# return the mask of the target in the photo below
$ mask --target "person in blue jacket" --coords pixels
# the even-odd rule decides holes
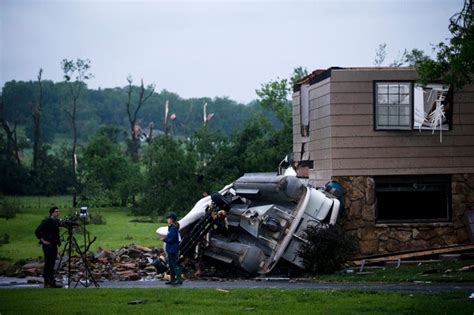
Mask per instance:
[[[168,258],[168,262],[171,278],[166,284],[177,285],[182,284],[181,271],[178,263],[180,238],[179,235],[179,224],[177,221],[177,216],[175,213],[171,213],[167,216],[168,230],[167,236],[163,240],[166,244],[166,251]]]

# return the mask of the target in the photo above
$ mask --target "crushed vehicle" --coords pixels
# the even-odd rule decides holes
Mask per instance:
[[[327,224],[336,224],[340,210],[340,201],[332,194],[305,184],[295,176],[289,176],[266,173],[250,173],[243,176],[221,190],[199,200],[188,214],[179,221],[182,240],[180,247],[181,255],[194,258],[199,257],[208,257],[230,265],[251,274],[268,274],[282,260],[300,268],[304,268],[302,260],[298,255],[299,245],[305,241],[303,232],[308,225]],[[167,227],[162,227],[156,231],[161,238],[167,234]],[[342,191],[338,191],[335,195],[342,195]]]

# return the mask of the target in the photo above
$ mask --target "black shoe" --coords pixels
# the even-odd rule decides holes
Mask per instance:
[[[182,280],[178,279],[174,281],[170,284],[173,285],[182,285],[183,284]]]

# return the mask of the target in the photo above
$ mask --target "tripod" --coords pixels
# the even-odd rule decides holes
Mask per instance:
[[[99,285],[94,278],[87,261],[87,252],[91,245],[96,239],[96,237],[90,242],[90,237],[88,241],[86,241],[86,234],[89,235],[86,229],[85,224],[85,220],[83,220],[83,229],[82,229],[84,236],[84,250],[82,250],[77,240],[74,235],[74,225],[79,225],[75,222],[75,224],[71,224],[72,222],[66,225],[68,236],[65,245],[59,260],[58,269],[60,269],[62,262],[64,258],[64,255],[67,251],[68,257],[68,270],[67,274],[68,282],[68,288],[72,287],[71,286],[71,275],[72,277],[71,268],[72,261],[71,259],[73,249],[74,247],[75,252],[80,256],[83,264],[84,270],[82,274],[77,280],[74,286],[75,289],[80,282],[84,287],[88,287],[94,283],[95,287],[99,287]],[[80,280],[85,279],[84,283]]]

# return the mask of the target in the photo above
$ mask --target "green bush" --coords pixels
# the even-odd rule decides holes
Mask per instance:
[[[89,223],[91,224],[100,225],[105,225],[106,223],[106,221],[104,217],[99,213],[95,213],[90,215],[90,219]]]
[[[318,225],[311,225],[306,228],[303,237],[306,241],[300,247],[298,254],[303,260],[303,263],[307,271],[318,274],[329,274],[334,272],[340,270],[344,263],[352,257],[356,251],[357,247],[355,239],[343,231],[341,227],[333,225],[328,225],[320,224]]]
[[[6,220],[11,219],[16,217],[16,215],[18,208],[15,204],[3,197],[1,197],[0,200],[0,218],[5,218]]]

